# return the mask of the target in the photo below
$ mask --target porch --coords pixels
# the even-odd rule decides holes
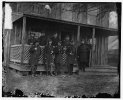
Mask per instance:
[[[57,31],[59,39],[62,41],[64,39],[65,35],[70,35],[71,40],[75,41],[79,46],[79,43],[82,38],[86,39],[90,39],[92,45],[92,49],[91,54],[92,52],[91,61],[91,67],[95,66],[96,65],[101,66],[99,65],[104,65],[104,66],[108,64],[108,36],[118,35],[117,34],[117,30],[104,28],[90,25],[87,25],[79,24],[71,22],[58,20],[54,19],[46,18],[41,17],[32,15],[23,15],[22,17],[16,20],[14,20],[13,24],[13,28],[10,39],[11,46],[10,53],[10,65],[9,67],[15,66],[14,68],[19,70],[28,71],[29,69],[25,67],[25,68],[21,66],[28,66],[28,63],[30,55],[29,53],[30,45],[27,44],[28,39],[31,31],[40,32],[42,31],[40,30],[45,30],[45,33],[48,38],[50,38],[53,34],[53,33]],[[44,70],[43,53],[44,47],[41,47],[41,52],[42,52],[40,57],[38,70],[42,71]],[[63,56],[64,61],[66,59],[64,55]],[[16,68],[17,65],[22,68]]]

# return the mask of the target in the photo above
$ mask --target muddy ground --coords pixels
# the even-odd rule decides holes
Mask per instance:
[[[25,95],[30,95],[37,92],[38,93],[42,93],[48,95],[48,94],[57,97],[75,96],[80,96],[84,95],[88,97],[91,97],[96,95],[99,93],[107,93],[113,95],[116,93],[117,93],[119,84],[119,76],[101,76],[83,75],[82,72],[77,76],[78,75],[73,75],[70,77],[67,75],[61,75],[53,77],[53,76],[38,75],[37,77],[32,77],[31,75],[27,76],[23,76],[19,74],[15,73],[17,72],[10,71],[8,81],[9,87],[8,85],[9,90],[14,91],[15,89],[19,89],[23,91]]]

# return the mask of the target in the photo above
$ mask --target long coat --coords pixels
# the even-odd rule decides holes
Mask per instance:
[[[29,51],[31,55],[30,54],[29,64],[32,65],[37,65],[39,61],[39,59],[41,52],[41,48],[39,46],[35,47],[37,46],[32,46]],[[37,50],[34,49],[37,48]]]
[[[44,50],[45,50],[45,55],[44,53],[45,59],[45,64],[51,65],[49,64],[53,63],[53,51],[54,49],[52,45],[51,46],[47,45],[49,46],[46,46]]]
[[[74,64],[75,62],[75,55],[76,51],[74,47],[75,46],[69,46],[66,52],[67,52],[67,64]]]
[[[77,49],[78,62],[87,62],[87,51],[88,47],[84,44],[81,44]]]
[[[62,58],[63,51],[62,46],[57,46],[54,50],[55,56],[54,63],[57,63],[62,64],[63,62],[63,56]]]

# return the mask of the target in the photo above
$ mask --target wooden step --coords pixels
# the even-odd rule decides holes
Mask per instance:
[[[85,70],[89,72],[117,72],[117,69],[109,69],[103,68],[105,69],[101,68],[103,69],[90,68],[86,68]]]
[[[95,65],[92,67],[90,68],[97,69],[118,69],[118,67],[116,67],[108,65],[103,65],[105,66],[101,65]]]
[[[118,75],[118,73],[112,73],[104,72],[106,73],[94,72],[88,72],[84,71],[86,72],[80,72],[81,75],[105,75],[109,76],[113,75],[114,76]]]

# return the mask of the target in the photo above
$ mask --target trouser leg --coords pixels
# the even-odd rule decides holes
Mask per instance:
[[[82,62],[82,67],[84,73],[85,71],[86,62]]]
[[[74,74],[73,73],[73,64],[70,64],[70,75]]]
[[[50,64],[49,67],[50,75],[52,75],[52,66]]]
[[[31,65],[31,74],[34,74],[34,70],[33,72],[34,68],[34,65]]]
[[[37,69],[37,65],[32,65],[31,68],[31,73],[34,75],[35,74]]]
[[[36,73],[37,69],[37,65],[35,65],[34,68],[34,75]]]
[[[58,67],[58,63],[56,63],[55,66],[55,74],[57,74]]]
[[[70,64],[68,64],[68,74],[70,74]]]
[[[45,67],[46,71],[46,75],[48,75],[48,64],[46,64]]]
[[[82,72],[82,67],[83,65],[81,61],[79,64],[80,67],[79,67]]]
[[[57,73],[58,74],[60,70],[62,65],[60,64],[58,64]]]

